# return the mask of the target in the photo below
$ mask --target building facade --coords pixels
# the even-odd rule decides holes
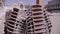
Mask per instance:
[[[60,29],[59,25],[60,27],[60,20],[59,22],[60,18],[60,0],[52,0],[48,2],[47,6],[46,10],[47,9],[49,17],[53,27],[52,26],[52,30],[51,34],[59,34],[60,32],[59,28]]]

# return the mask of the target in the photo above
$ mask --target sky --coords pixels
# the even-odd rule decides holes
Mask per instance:
[[[25,3],[26,4],[35,4],[36,1],[34,0],[6,0],[6,5],[10,5],[14,3],[21,2],[21,1]],[[47,1],[49,0],[45,0],[45,4],[47,4]]]

